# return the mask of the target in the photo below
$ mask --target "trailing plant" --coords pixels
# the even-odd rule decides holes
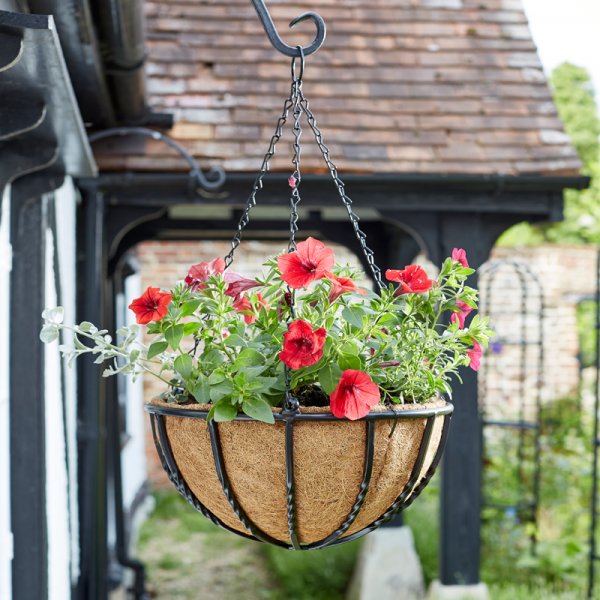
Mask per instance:
[[[260,421],[273,422],[272,408],[283,405],[287,386],[302,405],[330,405],[334,416],[359,419],[378,403],[423,403],[441,393],[451,394],[450,380],[462,365],[478,370],[481,355],[491,333],[485,320],[476,315],[465,321],[476,307],[477,291],[464,283],[471,273],[464,250],[457,249],[444,261],[437,280],[432,280],[418,264],[386,272],[389,285],[377,293],[356,286],[361,273],[335,264],[333,251],[317,239],[309,238],[295,250],[266,261],[264,274],[253,280],[227,270],[221,258],[193,265],[184,279],[167,292],[151,286],[128,306],[135,313],[137,324],[118,329],[116,339],[87,321],[71,327],[64,324],[62,308],[45,310],[41,340],[48,343],[58,339],[61,330],[73,333],[73,344],[59,346],[70,361],[84,354],[95,355],[95,363],[108,363],[104,376],[121,373],[135,377],[148,372],[164,382],[166,390],[162,397],[166,402],[212,404],[209,417],[219,421],[233,420],[240,411]],[[140,338],[140,325],[145,326],[152,343],[146,345]]]

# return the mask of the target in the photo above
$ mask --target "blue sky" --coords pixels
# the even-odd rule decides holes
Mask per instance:
[[[596,92],[597,101],[600,101],[600,0],[522,0],[529,20],[534,40],[538,48],[538,52],[545,69],[549,71],[562,62],[568,61],[584,67],[590,72]]]

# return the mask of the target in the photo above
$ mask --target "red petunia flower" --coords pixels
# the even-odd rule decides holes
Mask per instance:
[[[351,278],[343,277],[339,277],[331,273],[326,273],[325,275],[332,283],[332,287],[329,296],[329,302],[331,303],[344,293],[349,292],[355,292],[361,294],[367,294],[366,290],[358,288],[355,283]]]
[[[401,283],[396,294],[411,293],[424,293],[431,289],[433,282],[427,275],[424,269],[418,265],[413,264],[406,267],[402,270],[386,270],[386,278],[390,281]]]
[[[296,289],[305,287],[313,281],[323,278],[326,273],[330,271],[334,264],[334,253],[321,242],[309,236],[306,241],[298,243],[296,251],[285,254],[278,257],[278,265],[281,272],[282,280],[286,282],[289,286]]]
[[[473,349],[466,353],[470,360],[469,366],[475,371],[479,371],[480,365],[482,354],[482,349],[480,345],[473,339]]]
[[[234,301],[233,306],[236,311],[245,313],[243,315],[246,324],[251,324],[255,322],[257,318],[256,312],[263,308],[268,309],[269,307],[267,303],[260,293],[256,293],[257,302],[257,306],[253,306],[249,299],[242,294],[237,297]]]
[[[465,325],[465,318],[474,310],[469,305],[461,301],[457,301],[457,307],[459,308],[459,312],[453,312],[449,320],[454,323],[458,323],[458,328],[463,329]]]
[[[380,399],[380,391],[378,387],[367,373],[357,370],[350,369],[343,372],[339,383],[333,392],[330,397],[330,406],[332,414],[339,418],[345,417],[351,420],[356,420],[363,417],[369,413],[370,407],[379,403]]]
[[[209,262],[202,262],[191,266],[185,279],[185,283],[195,291],[198,291],[205,288],[204,282],[208,280],[209,276],[221,273],[223,273],[225,268],[225,261],[220,257],[218,257]]]
[[[159,287],[148,287],[141,297],[134,299],[128,308],[132,310],[136,316],[136,322],[139,324],[147,324],[152,321],[160,321],[168,312],[168,306],[172,299],[172,294],[161,292]]]
[[[246,291],[260,285],[257,280],[247,278],[237,273],[231,272],[226,272],[224,275],[224,280],[229,284],[225,293],[231,297],[236,298]]]
[[[280,360],[292,369],[297,369],[317,363],[321,358],[323,354],[323,349],[327,334],[323,327],[313,331],[312,326],[305,321],[299,319],[293,322],[289,325],[288,330],[284,335],[284,340],[283,349],[279,355]]]
[[[463,267],[468,268],[469,266],[466,255],[466,251],[461,248],[453,248],[451,257],[452,261],[460,263]]]

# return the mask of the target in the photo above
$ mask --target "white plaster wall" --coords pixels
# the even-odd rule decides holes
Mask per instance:
[[[146,479],[145,434],[143,404],[143,377],[134,382],[128,377],[122,389],[125,397],[126,409],[127,432],[130,438],[122,453],[123,493],[124,505],[128,510],[138,491]],[[118,298],[119,306],[119,313],[126,315],[126,324],[131,324],[135,322],[135,315],[126,308],[133,299],[141,294],[141,276],[137,274],[127,278],[125,284],[124,297]]]
[[[48,546],[48,600],[67,600],[70,596],[72,583],[76,578],[78,569],[77,560],[79,554],[77,532],[76,475],[77,471],[76,454],[76,419],[75,370],[66,368],[64,383],[61,371],[61,357],[58,351],[58,342],[45,346],[46,430],[46,487]],[[75,318],[75,217],[76,194],[71,182],[67,182],[55,195],[57,231],[56,237],[61,295],[60,301],[65,308],[65,322],[72,323]],[[58,302],[54,273],[55,261],[54,236],[49,229],[46,250],[46,306],[55,306]],[[70,339],[63,339],[62,343],[70,343]]]
[[[76,208],[78,200],[78,193],[70,178],[66,178],[64,185],[55,194],[58,250],[60,265],[60,282],[66,323],[76,323]],[[71,581],[75,584],[79,575],[79,552],[78,491],[77,470],[78,466],[77,455],[77,386],[76,369],[68,367],[64,358],[65,373],[63,394],[65,398],[67,429],[66,435],[68,450],[67,456],[69,475],[69,516]],[[70,344],[71,339],[65,339],[61,343]]]
[[[12,259],[9,232],[10,206],[10,185],[4,191],[0,229],[0,291],[0,323],[5,325],[0,326],[0,599],[8,600],[12,597],[11,584],[11,565],[13,550],[10,517],[9,421],[9,331],[5,324],[9,323],[9,282]]]

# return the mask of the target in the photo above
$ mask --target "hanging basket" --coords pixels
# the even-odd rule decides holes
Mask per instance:
[[[261,423],[241,414],[231,423],[206,422],[209,405],[180,406],[154,400],[144,407],[150,415],[155,443],[164,469],[180,493],[201,513],[219,526],[245,537],[292,549],[321,548],[349,541],[372,531],[409,505],[423,489],[435,471],[443,450],[453,406],[441,399],[424,404],[397,405],[393,411],[378,405],[363,419],[356,421],[335,418],[327,408],[303,407],[296,411],[274,409],[275,425]]]

